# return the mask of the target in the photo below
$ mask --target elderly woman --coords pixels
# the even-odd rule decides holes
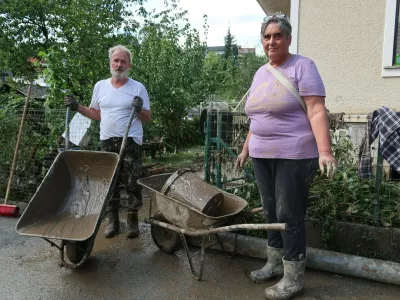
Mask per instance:
[[[262,45],[269,62],[258,70],[254,77],[245,109],[246,114],[251,119],[250,128],[243,149],[236,162],[236,167],[242,167],[248,156],[252,158],[253,167],[268,223],[287,223],[287,230],[282,232],[272,231],[268,232],[268,261],[264,267],[250,273],[252,281],[261,282],[282,275],[283,279],[277,284],[265,290],[266,298],[271,299],[289,299],[303,291],[306,251],[306,237],[304,219],[309,188],[319,166],[323,174],[326,167],[328,176],[333,176],[336,166],[336,162],[331,150],[328,115],[325,106],[325,89],[321,78],[313,61],[305,57],[288,53],[291,42],[291,25],[286,15],[276,14],[265,18],[261,28]]]

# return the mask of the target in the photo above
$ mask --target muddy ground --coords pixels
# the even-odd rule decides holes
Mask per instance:
[[[149,227],[141,222],[141,236],[133,240],[127,240],[124,232],[112,239],[104,239],[102,232],[104,223],[96,239],[94,248],[87,264],[76,270],[68,270],[59,267],[59,252],[44,240],[17,235],[14,228],[18,219],[0,217],[0,299],[8,300],[23,299],[57,299],[61,300],[84,299],[181,299],[189,300],[202,299],[264,299],[263,292],[265,288],[277,282],[277,280],[264,284],[253,284],[246,276],[246,272],[261,267],[265,262],[245,257],[226,258],[221,252],[208,252],[203,281],[196,281],[191,274],[185,253],[182,249],[174,255],[167,255],[158,250],[152,240]],[[383,300],[400,299],[400,287],[317,271],[306,270],[306,291],[299,299],[366,299]],[[142,209],[141,220],[146,213],[146,209]]]

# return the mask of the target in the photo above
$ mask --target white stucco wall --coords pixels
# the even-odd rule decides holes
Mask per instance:
[[[400,111],[400,77],[382,78],[381,74],[382,68],[383,39],[384,33],[386,1],[366,0],[358,1],[340,0],[325,1],[317,0],[300,0],[298,47],[298,53],[314,60],[322,76],[326,88],[327,96],[326,100],[328,109],[332,112],[344,112],[348,114],[366,114],[382,106],[386,106],[396,110]]]

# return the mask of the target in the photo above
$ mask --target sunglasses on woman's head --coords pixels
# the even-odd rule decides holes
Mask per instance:
[[[267,16],[264,18],[264,22],[265,22],[272,18],[285,19],[287,19],[287,15],[285,14],[272,14],[274,15]]]

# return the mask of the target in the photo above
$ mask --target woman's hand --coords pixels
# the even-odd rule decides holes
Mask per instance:
[[[248,157],[249,156],[247,151],[242,151],[238,157],[236,159],[235,166],[235,170],[238,171],[243,168],[244,165],[246,160]]]
[[[333,178],[334,175],[336,171],[337,165],[336,159],[333,156],[331,152],[326,152],[328,153],[320,153],[319,156],[319,166],[322,176],[325,172],[325,166],[326,168],[326,173],[328,178]]]

